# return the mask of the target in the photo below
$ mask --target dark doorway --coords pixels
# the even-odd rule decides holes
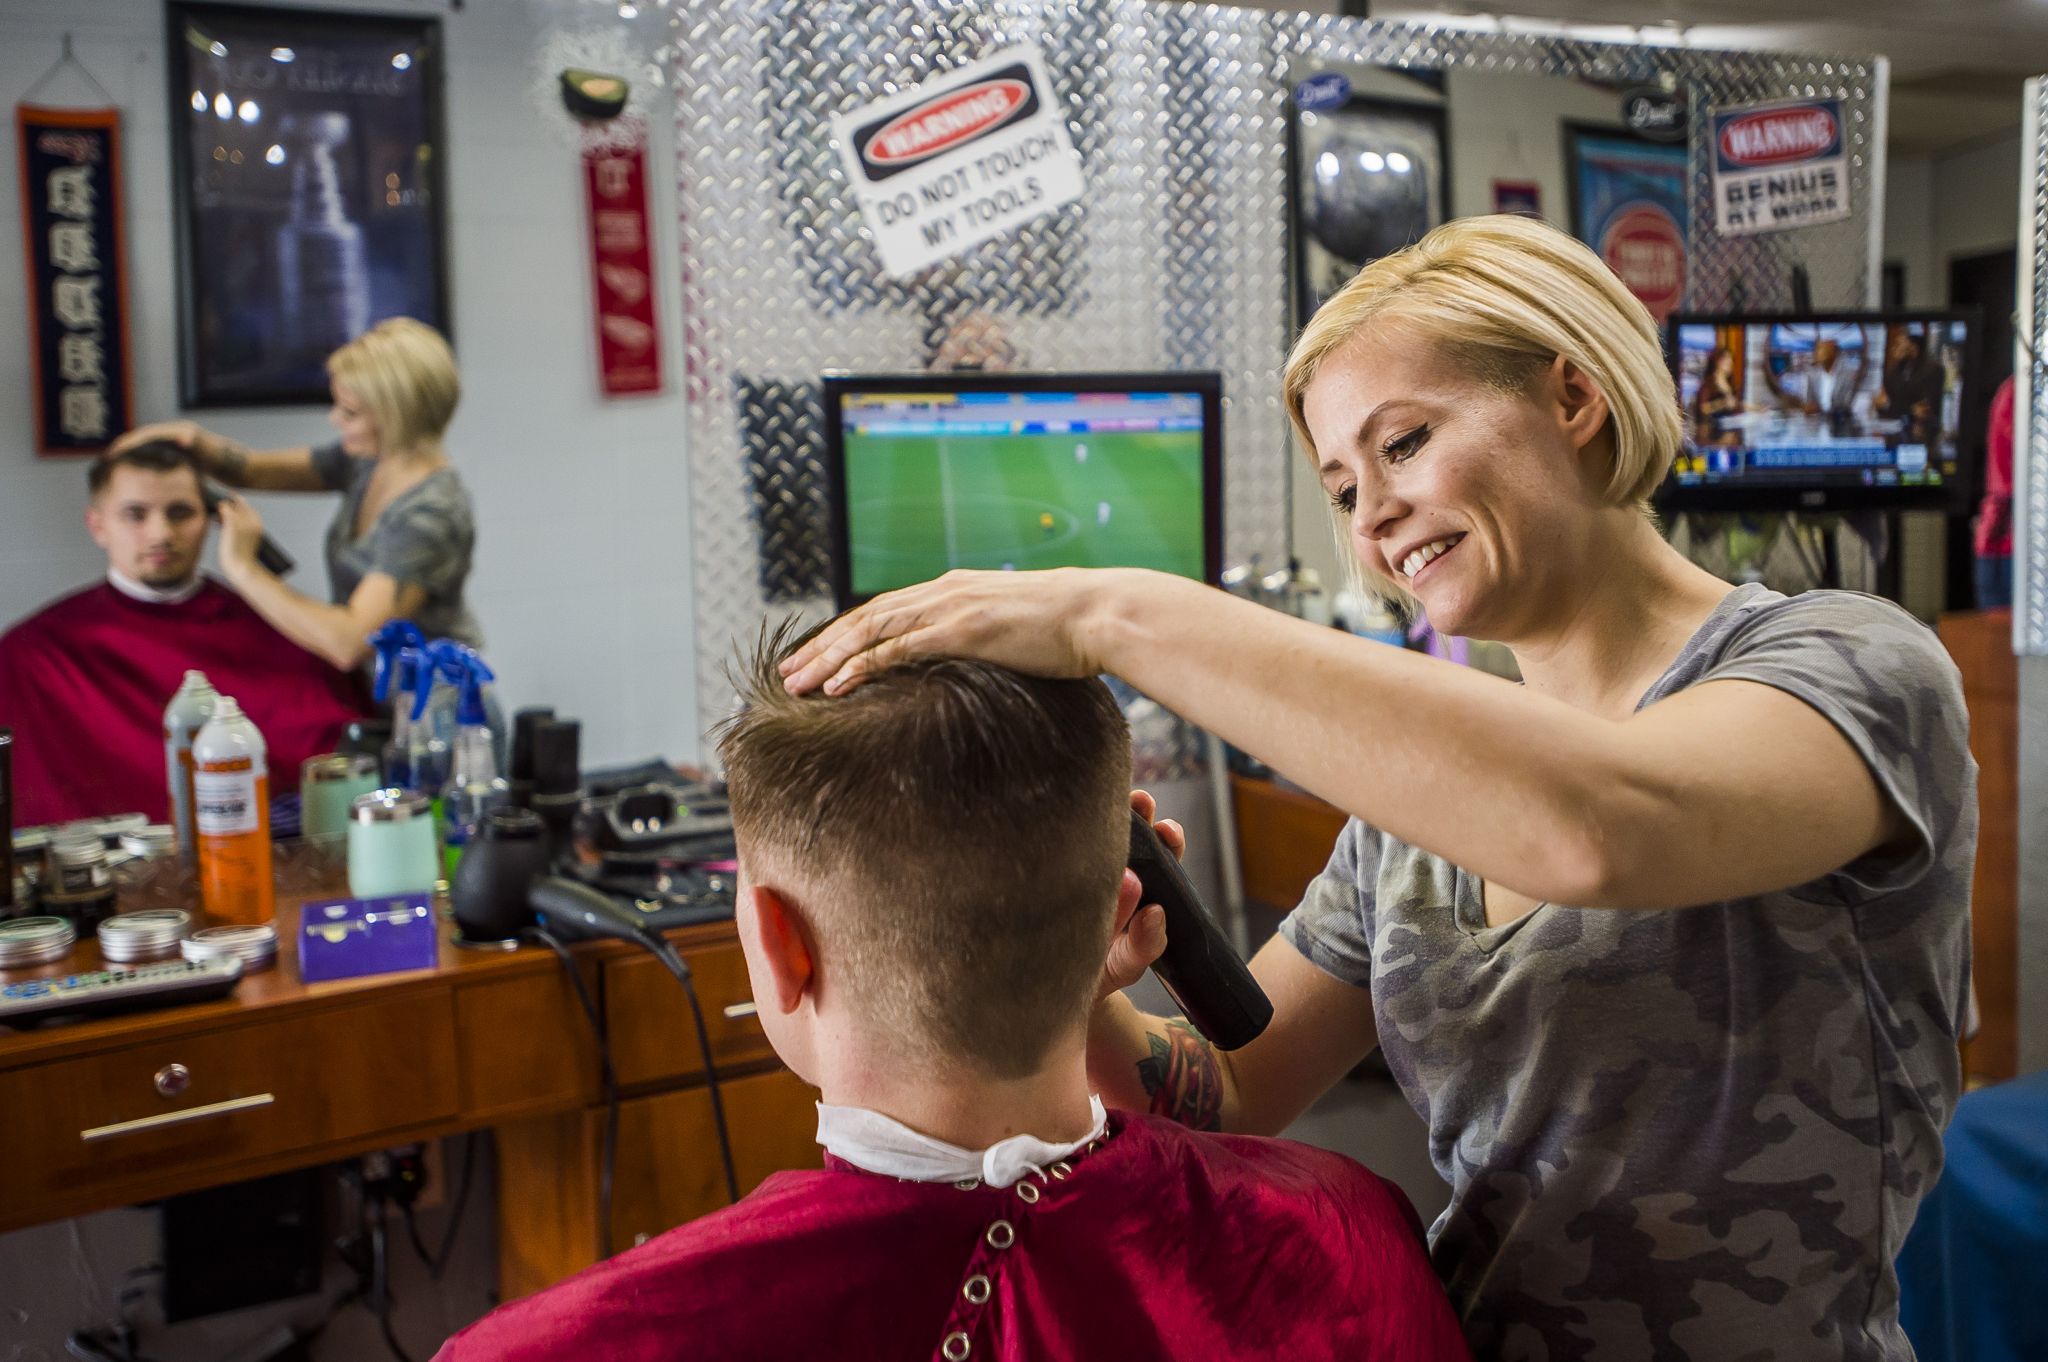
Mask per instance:
[[[2013,375],[2014,334],[2013,315],[2016,306],[2017,262],[2015,249],[1951,259],[1949,266],[1949,306],[1975,309],[1981,316],[1978,380],[1961,417],[1961,436],[1970,457],[1972,510],[1983,494],[1986,423],[1991,400],[2000,384]],[[1969,512],[1951,516],[1947,534],[1945,608],[1952,610],[1973,608],[1973,555]]]

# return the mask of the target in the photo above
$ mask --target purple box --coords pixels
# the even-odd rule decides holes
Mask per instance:
[[[439,931],[429,896],[423,893],[373,899],[340,899],[307,902],[302,909],[298,957],[300,978],[309,983],[436,967],[438,960]]]

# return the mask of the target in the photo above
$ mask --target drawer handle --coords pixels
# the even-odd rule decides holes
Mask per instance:
[[[227,1100],[176,1112],[168,1113],[82,1130],[79,1135],[82,1141],[90,1143],[172,1126],[272,1105],[276,1099],[270,1092]]]
[[[723,1016],[731,1021],[756,1016],[758,1012],[758,1005],[752,1001],[747,1001],[728,1005],[723,1008]]]

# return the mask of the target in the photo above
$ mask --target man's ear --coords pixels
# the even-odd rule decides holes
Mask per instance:
[[[754,917],[761,959],[774,993],[772,1004],[784,1015],[796,1011],[815,984],[815,959],[812,934],[799,909],[774,888],[751,884],[747,888]]]
[[[103,516],[96,497],[87,502],[84,513],[84,522],[90,536],[97,545],[104,549],[107,545],[107,536]]]

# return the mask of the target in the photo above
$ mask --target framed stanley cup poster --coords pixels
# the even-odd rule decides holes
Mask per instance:
[[[178,248],[181,400],[186,407],[325,402],[327,354],[380,320],[402,314],[449,332],[443,211],[445,172],[441,116],[442,38],[437,20],[178,2],[168,6],[174,209]]]

